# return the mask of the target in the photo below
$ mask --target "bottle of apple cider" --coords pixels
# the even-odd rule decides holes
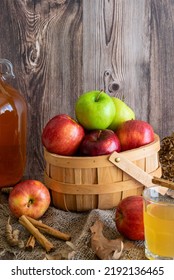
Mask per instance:
[[[24,173],[26,162],[26,147],[27,113],[27,107],[24,99],[17,90],[8,84],[8,78],[14,78],[13,67],[10,61],[6,59],[0,59],[0,123],[0,188],[8,186],[12,186],[21,180]],[[4,68],[7,71],[3,71]]]

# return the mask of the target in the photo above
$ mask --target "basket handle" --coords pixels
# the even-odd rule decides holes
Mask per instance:
[[[165,187],[171,190],[174,190],[174,182],[160,178],[154,177],[144,171],[129,160],[120,153],[118,153],[115,151],[114,151],[109,158],[109,161],[132,177],[140,183],[146,187],[150,187],[154,185],[157,185]],[[173,191],[172,194],[173,196]]]
[[[109,161],[113,163],[116,166],[138,181],[138,182],[147,187],[153,186],[154,185],[152,182],[153,177],[144,171],[129,160],[120,153],[118,153],[115,151],[114,151],[109,158]]]

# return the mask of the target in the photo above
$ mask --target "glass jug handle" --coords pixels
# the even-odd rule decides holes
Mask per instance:
[[[2,64],[6,66],[6,71],[4,74],[3,72],[1,77],[5,80],[7,79],[5,78],[12,77],[10,78],[15,78],[15,76],[13,70],[13,66],[11,62],[9,60],[5,59],[0,59],[0,64]]]

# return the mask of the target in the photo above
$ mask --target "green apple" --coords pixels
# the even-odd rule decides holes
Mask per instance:
[[[108,128],[112,130],[116,130],[117,127],[122,123],[128,120],[134,120],[135,118],[135,114],[133,110],[123,101],[120,99],[115,97],[111,97],[115,105],[115,107],[116,111],[115,116],[112,122],[109,126]]]
[[[78,121],[84,128],[89,130],[98,129],[106,129],[111,123],[112,122],[116,112],[115,106],[113,100],[109,95],[102,91],[101,91],[93,90],[95,91],[91,91],[83,93],[77,100],[75,106],[75,111],[76,117]]]

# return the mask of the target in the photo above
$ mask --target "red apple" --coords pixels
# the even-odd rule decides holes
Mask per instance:
[[[143,209],[143,200],[142,196],[129,196],[120,201],[116,209],[116,215],[115,219],[116,225],[118,232],[124,236],[124,237],[129,239],[132,240],[144,240],[144,230]]]
[[[69,116],[65,114],[59,114],[61,115],[57,115],[50,120],[48,122],[44,128],[42,134],[42,142],[45,147],[49,152],[67,156],[74,155],[76,152],[85,134],[84,128],[73,119]]]
[[[115,133],[111,130],[107,129],[103,130],[95,130],[91,131],[87,134],[85,136],[81,143],[80,148],[80,152],[82,155],[91,156],[96,156],[109,154],[113,152],[114,151],[120,152],[121,148],[120,147],[120,142],[118,138]]]
[[[154,132],[152,126],[148,123],[144,121],[140,120],[129,120],[121,124],[115,132],[120,140],[121,146],[122,151],[128,150],[140,147],[154,141]]]
[[[46,186],[41,183],[40,181],[34,180],[25,180],[15,185],[10,193],[8,203],[9,203],[9,207],[13,215],[17,217],[17,218],[21,216],[22,215],[26,215],[33,218],[37,219],[39,218],[45,213],[49,206],[51,200],[49,191]]]

